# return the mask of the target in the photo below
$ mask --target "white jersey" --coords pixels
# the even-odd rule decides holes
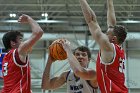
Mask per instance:
[[[89,82],[80,78],[76,79],[73,72],[71,70],[68,72],[67,79],[67,93],[97,93],[97,88],[93,88],[89,83]]]

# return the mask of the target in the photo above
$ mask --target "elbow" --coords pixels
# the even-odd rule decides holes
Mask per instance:
[[[40,29],[34,32],[35,37],[36,36],[39,38],[41,38],[44,32],[42,29]]]
[[[44,32],[41,28],[37,33],[37,35],[42,36]]]
[[[89,24],[93,21],[89,19],[90,20],[86,20],[86,23]]]
[[[41,85],[41,89],[46,90],[48,89],[43,85]]]
[[[115,19],[111,19],[108,23],[107,21],[108,27],[113,26],[117,25],[116,24],[116,20]]]
[[[41,89],[46,90],[47,89],[46,84],[45,85],[42,81],[41,88]]]
[[[42,79],[41,88],[44,90],[49,90],[50,88],[49,82],[48,81],[44,79],[45,77]]]
[[[45,90],[49,90],[50,88],[46,85],[42,84],[41,87],[41,89]]]
[[[116,19],[112,19],[112,25],[115,26],[116,24]]]
[[[89,24],[93,22],[93,23],[97,23],[96,17],[93,16],[91,17],[87,19],[86,18],[86,23]]]

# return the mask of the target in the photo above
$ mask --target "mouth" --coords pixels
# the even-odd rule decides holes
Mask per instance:
[[[79,63],[82,64],[82,61],[80,59]]]

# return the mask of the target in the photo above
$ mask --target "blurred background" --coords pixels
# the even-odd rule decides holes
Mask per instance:
[[[97,54],[99,47],[96,42],[92,38],[84,19],[79,2],[79,0],[0,0],[0,39],[1,39],[4,33],[8,31],[21,30],[24,34],[24,36],[25,40],[30,37],[31,33],[31,30],[29,26],[25,24],[19,24],[17,21],[18,17],[22,14],[28,14],[38,22],[44,31],[44,34],[40,41],[33,48],[33,50],[30,56],[31,64],[32,87],[33,93],[44,93],[41,89],[41,81],[43,72],[46,64],[46,60],[48,56],[48,47],[52,42],[53,41],[59,38],[65,38],[69,40],[72,44],[72,49],[82,45],[88,46],[91,50],[92,54],[92,59],[89,67],[95,69],[95,62]],[[128,30],[128,34],[127,39],[124,43],[123,46],[126,52],[126,85],[127,85],[129,89],[129,93],[140,93],[140,73],[139,75],[140,64],[139,59],[140,61],[140,0],[114,0],[114,3],[117,20],[117,24],[124,25]],[[107,27],[106,22],[106,0],[87,0],[91,7],[95,12],[97,16],[98,21],[101,27],[103,32],[106,32]],[[69,65],[65,59],[63,62],[58,61],[54,63],[52,67],[51,74],[53,76],[58,75],[62,72],[66,70],[70,69]],[[66,93],[66,87],[64,84],[64,86],[58,89],[51,91],[45,91],[45,93]],[[1,89],[3,85],[2,80],[1,78],[0,80],[0,89]],[[0,42],[0,47],[3,48],[2,42]],[[2,54],[4,53],[1,49],[0,53]],[[1,61],[0,63],[0,72],[1,70]]]

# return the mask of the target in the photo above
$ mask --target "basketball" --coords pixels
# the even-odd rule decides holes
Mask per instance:
[[[50,53],[51,57],[52,57],[56,60],[65,60],[67,57],[67,55],[64,49],[63,48],[62,44],[58,42],[61,42],[61,39],[57,39],[59,40],[55,40],[52,44],[49,49],[50,49]]]

